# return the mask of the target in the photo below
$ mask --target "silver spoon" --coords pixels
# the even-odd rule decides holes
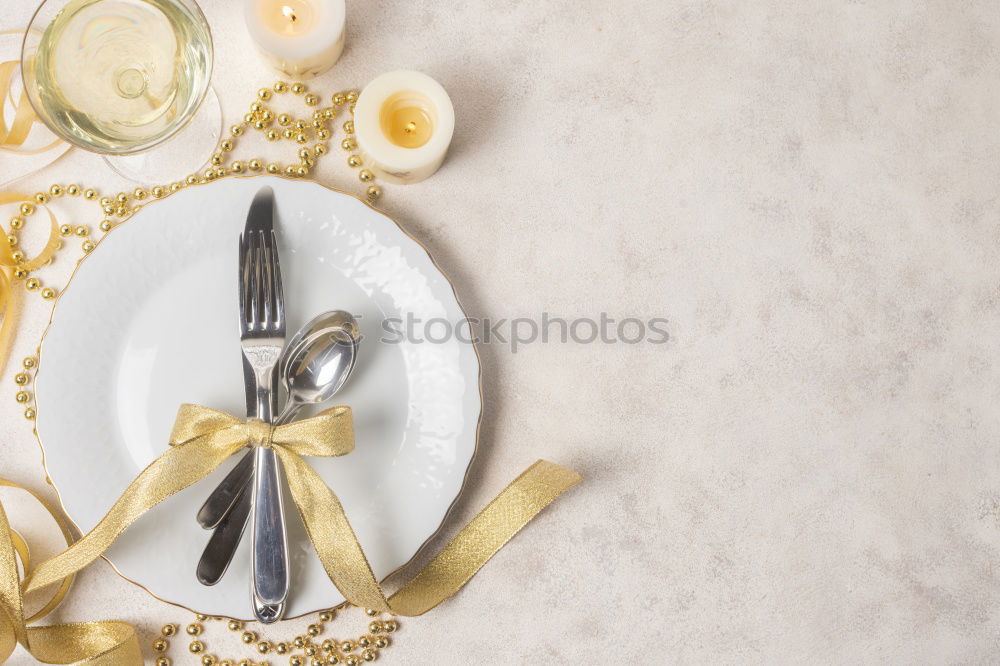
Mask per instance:
[[[290,351],[279,366],[288,395],[286,405],[274,423],[279,424],[289,422],[305,405],[322,403],[330,399],[346,382],[354,367],[359,339],[357,323],[348,312],[335,311],[316,318],[301,329],[307,336],[293,338]],[[196,570],[198,581],[205,585],[212,585],[218,582],[228,567],[247,523],[252,505],[252,486],[253,456],[248,454],[219,485],[199,512],[199,523],[207,507],[214,511],[222,502],[212,504],[216,493],[233,499],[224,508],[222,517],[215,522],[215,530],[204,550]],[[233,472],[248,459],[250,473],[245,475]],[[230,482],[237,483],[242,479],[244,484],[231,490],[221,487]],[[275,613],[274,619],[280,616],[280,609],[265,605]]]

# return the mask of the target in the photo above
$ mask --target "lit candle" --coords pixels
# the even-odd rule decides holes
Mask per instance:
[[[249,33],[264,57],[273,67],[291,77],[304,78],[315,76],[329,69],[337,60],[343,51],[346,16],[345,0],[245,0],[245,19]]]
[[[412,71],[396,71],[381,75],[367,85],[361,93],[356,103],[354,118],[355,137],[365,165],[386,181],[400,183],[418,182],[433,174],[441,165],[451,140],[454,128],[454,110],[449,96],[439,83],[427,75]]]

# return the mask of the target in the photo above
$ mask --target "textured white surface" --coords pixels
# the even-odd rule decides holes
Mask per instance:
[[[387,188],[383,207],[429,246],[473,315],[664,316],[670,319],[671,345],[532,345],[512,355],[504,345],[484,345],[486,415],[480,456],[446,537],[539,455],[573,467],[587,478],[501,551],[457,597],[422,618],[407,620],[380,664],[589,663],[612,657],[626,663],[995,662],[1000,652],[1000,459],[998,455],[1000,384],[997,165],[1000,154],[1000,10],[995,2],[722,2],[438,3],[348,2],[348,44],[341,62],[314,87],[360,86],[383,70],[422,69],[442,82],[456,105],[456,139],[441,171],[417,186]],[[178,613],[94,565],[57,616],[64,619],[125,616],[141,625],[145,639]],[[233,2],[204,0],[219,46],[217,80],[229,118],[241,115],[257,87],[273,78],[256,64]],[[41,487],[37,449],[10,396],[0,401],[2,473]],[[51,179],[107,177],[99,160],[75,152],[50,170]],[[347,188],[360,186],[338,153],[319,170],[324,181]],[[45,314],[33,298],[17,357],[30,351]],[[2,21],[20,25],[28,3],[10,3]],[[334,624],[335,635],[352,634],[362,619],[351,616]],[[45,273],[55,282],[64,261]]]

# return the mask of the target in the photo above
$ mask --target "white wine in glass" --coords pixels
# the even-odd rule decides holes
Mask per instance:
[[[36,12],[26,36],[22,53],[23,76],[30,100],[42,121],[59,136],[84,149],[113,156],[136,154],[159,145],[185,128],[195,116],[210,89],[213,55],[211,34],[204,16],[193,0],[46,0]],[[201,166],[215,143],[201,138],[178,145],[171,140],[168,163],[159,165],[177,173],[179,163],[187,162],[191,171]],[[154,178],[149,157],[123,164],[111,158],[108,163],[127,176],[147,181]],[[214,99],[216,119],[209,130],[217,140],[222,120]]]

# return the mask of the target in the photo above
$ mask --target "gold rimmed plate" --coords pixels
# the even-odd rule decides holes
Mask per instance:
[[[38,433],[49,474],[71,519],[84,531],[93,527],[141,469],[164,451],[178,405],[187,401],[242,415],[245,406],[237,331],[236,242],[252,195],[265,184],[274,188],[289,330],[323,311],[342,308],[358,316],[363,337],[354,374],[335,401],[353,408],[357,448],[347,457],[309,461],[339,497],[378,578],[384,577],[407,562],[435,532],[460,491],[475,450],[481,399],[477,351],[459,335],[437,342],[404,335],[398,322],[444,320],[454,329],[465,317],[452,287],[424,249],[388,217],[354,197],[311,182],[270,177],[226,179],[182,190],[147,206],[101,241],[97,250],[82,262],[59,298],[42,341],[36,392]],[[197,509],[235,460],[231,461],[202,481],[159,504],[128,529],[106,555],[119,573],[161,599],[209,615],[249,618],[249,554],[246,538],[222,582],[206,588],[195,581],[195,565],[210,534],[195,523]],[[292,584],[287,617],[337,605],[343,598],[326,577],[296,517],[291,515],[289,538]]]

